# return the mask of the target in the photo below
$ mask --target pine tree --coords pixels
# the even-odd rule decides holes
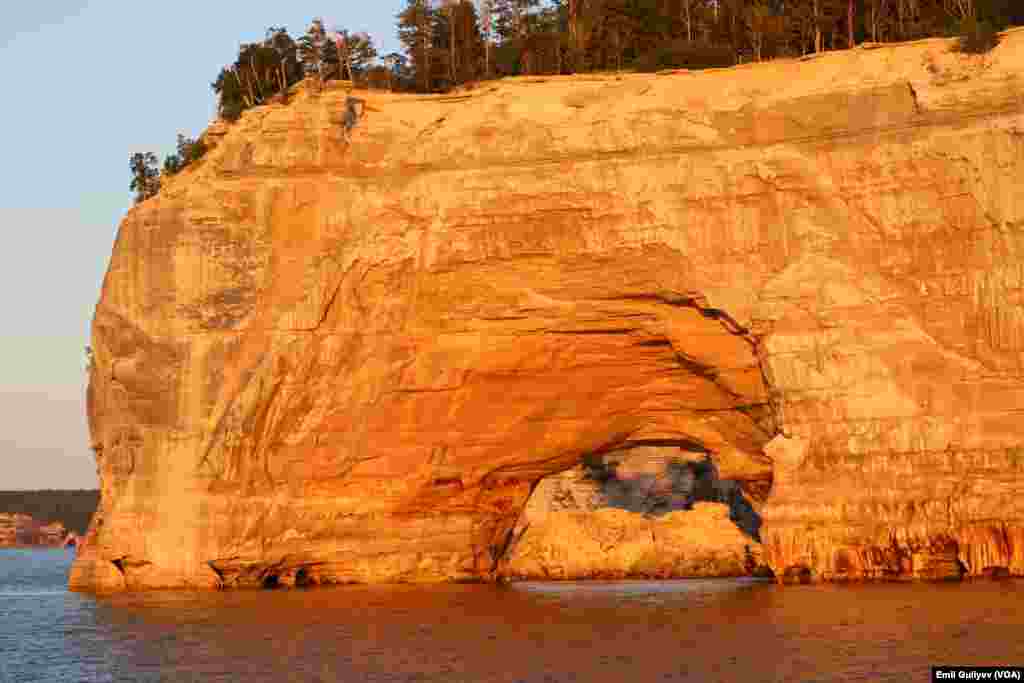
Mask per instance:
[[[210,86],[218,96],[218,114],[227,121],[236,121],[245,109],[251,106],[247,101],[236,73],[232,67],[223,67],[217,78]]]
[[[191,163],[199,161],[206,154],[207,148],[203,138],[195,139],[178,133],[177,152],[164,158],[164,176],[173,175],[181,171]]]
[[[376,48],[370,35],[366,33],[358,33],[350,34],[343,32],[345,38],[342,58],[350,79],[354,81],[364,76],[378,56]]]
[[[496,32],[503,41],[519,38],[524,40],[531,32],[531,26],[533,19],[533,14],[540,5],[540,0],[495,0],[493,4]]]
[[[417,90],[428,93],[432,87],[431,60],[433,48],[433,11],[428,0],[407,0],[407,6],[398,16],[398,36],[410,57],[413,76]]]
[[[325,82],[335,78],[344,78],[345,64],[338,43],[329,37],[321,42],[319,54],[319,70],[321,80]]]
[[[217,80],[210,85],[219,98],[218,104],[219,114],[227,120],[236,120],[245,109],[262,104],[279,93],[287,93],[288,88],[303,77],[302,65],[298,62],[296,45],[284,29],[271,27],[267,32],[265,40],[261,43],[242,44],[234,63],[221,69]]]
[[[490,78],[492,72],[491,67],[491,56],[493,25],[493,8],[494,0],[479,0],[479,20],[478,24],[484,46],[484,52],[483,56],[484,60],[482,72],[484,78]]]
[[[172,176],[181,171],[184,167],[180,155],[175,153],[167,156],[164,161],[161,176],[166,177]]]
[[[754,0],[744,10],[744,22],[748,32],[750,42],[753,52],[754,61],[760,62],[763,57],[765,41],[769,33],[769,24],[772,18],[772,11],[765,0]]]
[[[324,30],[322,20],[314,19],[306,33],[298,40],[298,56],[306,75],[315,76],[318,82],[322,85],[323,67],[322,56],[323,44],[327,38]]]
[[[130,158],[130,167],[132,178],[129,189],[135,192],[135,204],[155,196],[160,190],[160,173],[157,166],[158,162],[156,155],[151,152],[132,154]]]
[[[303,78],[303,68],[298,56],[298,46],[283,27],[272,27],[267,30],[264,45],[272,49],[277,53],[279,60],[277,74],[277,91],[285,93],[290,86]]]
[[[495,0],[493,5],[494,25],[495,32],[499,39],[505,69],[510,69],[512,73],[534,73],[535,47],[530,40],[535,31],[536,16],[534,12],[540,4],[538,0]]]
[[[394,90],[394,81],[399,75],[401,71],[405,66],[407,59],[399,53],[393,52],[381,58],[388,72],[388,86],[389,90]]]
[[[486,46],[481,29],[479,17],[477,10],[473,3],[468,0],[460,0],[456,8],[454,19],[457,57],[456,72],[456,83],[460,84],[475,80],[486,75]]]
[[[458,61],[456,33],[457,20],[456,16],[460,4],[459,0],[442,0],[441,12],[439,14],[444,14],[447,31],[443,34],[448,44],[448,75],[451,83],[457,86],[459,82],[456,73],[458,69]]]

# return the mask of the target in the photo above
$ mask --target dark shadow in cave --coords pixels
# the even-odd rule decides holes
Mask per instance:
[[[599,485],[605,506],[660,517],[674,511],[692,509],[694,504],[700,502],[722,503],[729,507],[730,518],[740,530],[753,539],[760,542],[761,517],[751,504],[738,481],[721,479],[716,465],[707,452],[690,452],[686,458],[670,456],[661,453],[645,456],[632,456],[628,450],[614,453],[588,455],[583,460],[584,479]],[[639,459],[642,464],[645,458],[648,463],[647,471],[623,474],[623,464],[635,465]]]

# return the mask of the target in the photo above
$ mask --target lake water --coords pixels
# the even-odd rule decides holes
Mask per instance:
[[[480,585],[403,586],[209,593],[153,593],[99,598],[66,592],[65,583],[73,553],[59,550],[0,550],[0,682],[22,683],[33,681],[190,681],[515,682],[644,683],[660,681],[927,681],[932,664],[1024,665],[1024,583],[1018,581],[931,585],[906,584],[784,587],[748,580]]]

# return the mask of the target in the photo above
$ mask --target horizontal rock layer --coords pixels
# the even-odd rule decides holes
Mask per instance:
[[[102,502],[70,580],[74,589],[247,586],[326,582],[471,580],[499,574],[521,509],[537,480],[577,465],[586,455],[639,446],[676,447],[708,453],[722,477],[761,489],[764,555],[779,575],[791,567],[817,578],[928,574],[949,566],[950,552],[970,575],[996,566],[1024,574],[1022,379],[1024,303],[1024,33],[1016,31],[986,57],[957,55],[940,40],[698,73],[504,80],[455,97],[300,91],[289,105],[261,107],[206,133],[213,151],[128,214],[121,226],[93,324],[89,419],[102,481]],[[353,128],[342,125],[355,96],[361,116]]]

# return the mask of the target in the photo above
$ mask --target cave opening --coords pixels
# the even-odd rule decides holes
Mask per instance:
[[[703,298],[660,291],[616,296],[573,311],[573,317],[550,332],[553,342],[572,349],[571,360],[539,395],[551,406],[542,418],[556,423],[571,437],[531,462],[529,454],[485,478],[522,484],[506,493],[484,489],[494,519],[480,534],[484,571],[523,578],[597,578],[713,576],[741,576],[768,572],[761,540],[760,504],[766,501],[773,484],[773,462],[763,449],[778,432],[778,419],[762,357],[760,337],[720,308],[710,307]]]
[[[579,479],[597,483],[601,489],[600,495],[606,507],[622,509],[652,517],[661,517],[671,512],[692,510],[695,504],[703,502],[724,504],[728,507],[730,519],[746,534],[760,543],[761,517],[749,499],[741,481],[721,478],[718,468],[707,451],[645,446],[632,448],[607,454],[588,454],[580,464]],[[562,487],[555,483],[559,503],[570,506],[575,502],[572,481],[577,478],[570,469],[568,477],[564,472],[552,476],[561,477]]]
[[[640,443],[585,455],[576,466],[544,477],[536,483],[511,535],[504,561],[512,576],[537,578],[536,565],[541,575],[553,578],[583,578],[573,559],[592,540],[595,552],[612,559],[597,561],[602,568],[589,578],[662,577],[733,575],[771,576],[760,552],[762,518],[757,510],[771,486],[771,473],[749,481],[722,477],[712,453],[700,444],[683,440]],[[538,553],[547,553],[543,561],[531,563]]]
[[[279,574],[271,573],[264,576],[261,581],[261,585],[263,589],[270,590],[276,589],[280,587],[280,579]]]

